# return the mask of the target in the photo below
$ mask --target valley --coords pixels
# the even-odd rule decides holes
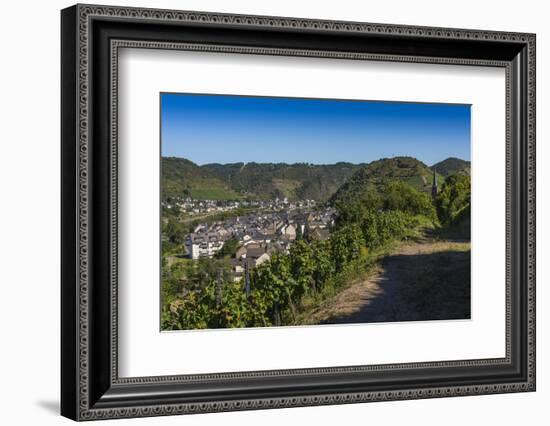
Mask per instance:
[[[396,321],[469,317],[469,275],[460,268],[469,263],[470,164],[466,161],[450,158],[431,167],[412,157],[393,157],[362,164],[338,163],[332,165],[248,163],[198,165],[182,158],[162,158],[162,187],[163,329],[180,329]],[[442,280],[452,282],[459,284],[446,286],[444,291],[437,284]],[[460,235],[461,243],[452,242],[451,234]],[[457,303],[447,307],[450,298]]]

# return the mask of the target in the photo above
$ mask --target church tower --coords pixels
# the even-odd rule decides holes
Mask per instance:
[[[437,195],[438,191],[437,177],[436,175],[436,171],[434,168],[433,173],[433,178],[431,194],[434,199]]]

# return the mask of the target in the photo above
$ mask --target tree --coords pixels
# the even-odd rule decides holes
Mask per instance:
[[[412,215],[422,215],[431,219],[435,219],[435,210],[429,195],[416,189],[407,183],[399,180],[388,180],[376,189],[374,186],[364,189],[359,197],[352,199],[338,200],[335,205],[338,212],[337,221],[338,225],[344,225],[347,223],[361,223],[368,219],[372,212],[383,211],[398,211]]]
[[[163,233],[166,237],[170,243],[180,245],[184,243],[189,230],[182,224],[177,221],[177,219],[172,218],[168,218],[167,223],[163,227]]]
[[[383,200],[379,192],[374,188],[366,188],[358,197],[351,199],[343,199],[336,202],[335,207],[338,213],[337,218],[337,223],[340,225],[348,223],[360,223],[362,220],[366,210],[370,209],[375,210],[381,209],[383,206]]]
[[[427,193],[420,192],[410,185],[402,181],[396,180],[386,182],[382,188],[381,193],[383,201],[383,210],[396,210],[416,215],[422,215],[431,218],[435,218],[435,213],[431,198]]]
[[[239,242],[236,238],[231,238],[224,242],[224,244],[220,250],[216,253],[216,258],[220,259],[223,258],[234,257],[234,256],[236,252],[239,247]]]
[[[437,196],[435,202],[437,214],[442,224],[449,225],[457,223],[464,217],[469,215],[471,198],[471,179],[469,175],[455,174],[447,177],[444,182],[441,191]]]

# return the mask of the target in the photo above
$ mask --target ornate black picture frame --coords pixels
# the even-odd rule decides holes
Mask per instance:
[[[61,300],[62,339],[61,414],[75,420],[85,420],[377,401],[528,391],[535,391],[535,35],[531,34],[253,16],[83,5],[76,5],[61,12],[62,86],[62,267]],[[501,67],[506,70],[507,180],[506,249],[506,354],[505,358],[421,363],[354,366],[329,366],[325,368],[153,377],[119,378],[117,363],[117,127],[117,52],[120,47],[190,50],[351,59]]]

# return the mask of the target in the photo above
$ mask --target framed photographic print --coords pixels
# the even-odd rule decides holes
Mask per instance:
[[[62,415],[77,420],[132,417],[528,391],[535,391],[535,36],[531,34],[84,5],[76,5],[61,12],[62,40]]]

